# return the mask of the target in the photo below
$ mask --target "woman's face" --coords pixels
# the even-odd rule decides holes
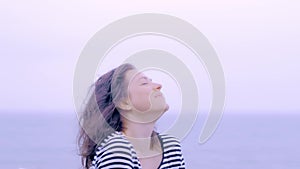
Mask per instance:
[[[135,69],[127,72],[126,77],[128,81],[128,95],[131,108],[140,115],[143,115],[143,121],[150,121],[158,119],[162,114],[163,113],[168,110],[169,107],[165,100],[165,99],[161,91],[162,85],[157,83],[152,82],[152,80],[146,76],[141,72],[139,72]]]

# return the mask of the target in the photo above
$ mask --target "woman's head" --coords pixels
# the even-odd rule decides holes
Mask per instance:
[[[160,90],[161,90],[162,86],[161,84],[155,83],[142,72],[141,72],[136,69],[131,69],[126,74],[126,95],[117,105],[116,103],[118,109],[122,116],[131,121],[141,123],[147,123],[154,122],[168,109],[168,105],[166,104],[165,99],[163,95]]]
[[[168,105],[166,103],[163,95],[160,90],[163,86],[161,84],[155,83],[143,73],[139,71],[132,65],[127,63],[121,65],[117,68],[112,70],[100,77],[97,81],[95,85],[95,94],[97,103],[100,111],[103,116],[110,118],[105,118],[108,123],[113,129],[118,131],[122,129],[121,123],[120,115],[131,121],[144,123],[148,122],[152,122],[158,119],[162,113],[168,109]]]

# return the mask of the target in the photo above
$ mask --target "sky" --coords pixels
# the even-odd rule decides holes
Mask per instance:
[[[0,67],[1,88],[0,113],[26,113],[30,112],[53,113],[73,113],[75,108],[73,101],[73,77],[78,57],[89,39],[98,31],[105,26],[117,20],[127,16],[143,13],[158,13],[172,15],[187,21],[196,27],[204,34],[216,51],[223,68],[226,84],[226,96],[225,111],[231,113],[299,113],[300,87],[300,45],[300,2],[296,0],[246,0],[242,1],[234,0],[224,1],[220,0],[202,1],[173,1],[167,0],[162,2],[157,0],[147,1],[85,1],[81,0],[73,1],[43,1],[31,0],[27,1],[3,0],[0,3],[0,18],[1,22],[0,33],[1,58]],[[203,110],[209,109],[211,96],[209,80],[202,65],[195,65],[191,58],[188,50],[169,39],[147,36],[128,40],[119,46],[107,56],[111,57],[120,53],[132,53],[131,49],[159,48],[181,56],[180,58],[192,69],[198,69],[199,74],[194,74],[201,96],[200,100]],[[169,76],[154,71],[148,73],[155,80],[164,82],[162,89],[165,93],[167,100],[174,110],[180,107],[180,88],[176,85],[176,81]],[[107,65],[113,65],[111,61],[107,60]],[[105,70],[111,68],[107,66]]]

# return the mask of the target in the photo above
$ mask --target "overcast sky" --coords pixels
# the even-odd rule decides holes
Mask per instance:
[[[156,0],[146,1],[56,1],[40,1],[34,0],[25,1],[5,0],[0,2],[0,19],[1,23],[0,32],[0,54],[1,58],[0,67],[1,88],[0,113],[10,112],[25,113],[31,112],[58,113],[70,113],[74,111],[72,88],[73,74],[77,60],[85,44],[99,30],[110,23],[123,17],[141,13],[159,13],[172,15],[187,21],[199,29],[208,39],[216,51],[223,67],[226,81],[226,106],[225,111],[243,113],[273,113],[277,112],[290,113],[300,112],[300,46],[300,2],[296,0],[241,0],[181,1],[174,0],[160,1]],[[181,56],[184,51],[188,56],[188,51],[171,40],[155,37],[140,37],[122,44],[112,52],[121,53],[130,53],[128,46],[134,46],[138,49],[149,48],[160,48]],[[177,108],[180,101],[180,92],[172,78],[152,72],[153,80],[169,79],[162,85],[168,101],[171,106]],[[197,83],[204,92],[201,104],[209,106],[210,95],[209,91],[208,80],[203,72],[202,81],[197,78]],[[192,61],[187,57],[180,57],[191,67]]]

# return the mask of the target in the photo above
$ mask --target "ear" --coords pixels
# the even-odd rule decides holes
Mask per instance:
[[[128,99],[123,99],[118,105],[118,106],[120,109],[128,111],[132,109],[132,107]]]

